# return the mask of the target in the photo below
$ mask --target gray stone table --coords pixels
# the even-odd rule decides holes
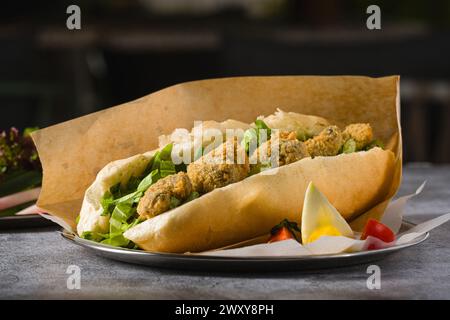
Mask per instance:
[[[366,271],[368,264],[327,270],[300,272],[238,274],[187,272],[176,270],[157,269],[112,261],[98,257],[78,246],[63,240],[54,228],[21,230],[0,232],[0,298],[76,299],[80,298],[183,299],[268,299],[272,298],[291,299],[333,299],[410,298],[414,299],[443,298],[450,299],[450,222],[432,231],[430,239],[418,246],[396,253],[377,263],[381,269],[381,290],[368,290],[366,284],[368,275]],[[410,202],[407,209],[409,221],[419,223],[443,213],[450,212],[450,166],[433,167],[425,164],[421,165],[407,166],[404,170],[404,177],[399,195],[413,192],[426,179],[428,183],[423,193]],[[67,290],[67,267],[73,264],[81,267],[81,288],[77,290]]]

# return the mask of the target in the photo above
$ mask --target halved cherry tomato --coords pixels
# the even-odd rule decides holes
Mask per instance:
[[[385,225],[378,221],[374,219],[369,219],[366,224],[363,231],[361,236],[361,240],[365,240],[368,236],[371,236],[379,239],[387,243],[391,242],[395,240],[395,235],[391,229]]]
[[[280,227],[275,233],[271,235],[268,241],[268,243],[285,240],[290,239],[295,239],[295,238],[292,232],[286,227]]]
[[[268,241],[268,243],[285,240],[289,239],[293,239],[297,240],[297,238],[295,234],[295,231],[300,232],[300,230],[296,222],[292,222],[287,220],[287,219],[282,220],[279,224],[272,228],[271,233],[271,235]]]

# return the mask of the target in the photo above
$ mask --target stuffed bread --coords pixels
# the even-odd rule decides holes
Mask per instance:
[[[244,133],[241,139],[226,137],[224,142],[211,148],[209,152],[202,152],[200,157],[191,163],[174,164],[172,160],[173,144],[165,138],[166,145],[158,150],[112,162],[99,172],[96,179],[86,192],[77,225],[77,232],[82,237],[112,245],[161,252],[197,252],[218,248],[249,239],[267,233],[273,225],[286,218],[300,223],[304,193],[310,180],[323,192],[345,219],[349,220],[367,211],[385,198],[392,182],[392,172],[395,165],[395,155],[389,150],[383,150],[380,142],[374,139],[371,125],[366,123],[350,124],[341,129],[323,118],[278,110],[274,115],[258,118],[252,126],[232,120],[233,129],[242,129]],[[274,130],[280,131],[277,138],[260,139],[260,131],[271,137]],[[225,133],[226,125],[213,122],[212,126]],[[190,153],[198,153],[192,149]]]

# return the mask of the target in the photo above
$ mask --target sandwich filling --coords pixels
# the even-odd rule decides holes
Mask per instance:
[[[242,139],[227,137],[226,141],[211,151],[202,155],[192,163],[175,165],[172,159],[173,143],[169,143],[152,157],[142,175],[130,178],[127,183],[119,183],[111,187],[101,198],[102,216],[109,216],[109,233],[103,233],[84,231],[81,237],[110,245],[129,248],[138,248],[135,244],[123,236],[124,232],[143,221],[164,213],[215,190],[240,181],[250,176],[272,168],[287,165],[309,157],[330,156],[367,150],[382,145],[378,140],[374,140],[372,127],[367,123],[350,124],[342,130],[337,126],[321,123],[319,129],[302,130],[293,127],[286,130],[271,129],[265,121],[258,119],[251,128],[245,131]]]

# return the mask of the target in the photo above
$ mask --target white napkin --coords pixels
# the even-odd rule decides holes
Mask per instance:
[[[369,236],[365,241],[339,236],[322,236],[317,240],[304,246],[292,239],[270,243],[258,244],[234,249],[210,251],[199,253],[197,255],[217,256],[226,257],[294,257],[312,255],[324,255],[337,254],[347,252],[354,252],[367,250],[372,243],[377,248],[383,248],[405,244],[412,241],[416,238],[450,220],[450,213],[448,213],[420,224],[403,233],[397,235],[396,241],[390,243],[386,243],[376,238]],[[404,196],[392,201],[388,206],[381,222],[386,225],[396,233],[400,230],[407,201],[413,197],[421,193],[425,185],[425,182],[412,194]]]

